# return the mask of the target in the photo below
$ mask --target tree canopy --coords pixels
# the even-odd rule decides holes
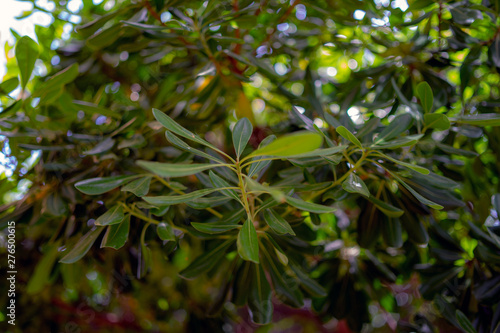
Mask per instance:
[[[8,332],[215,332],[277,331],[324,332],[498,332],[500,328],[500,74],[500,5],[499,1],[389,0],[345,1],[323,0],[182,0],[83,0],[77,9],[73,0],[43,3],[32,0],[33,6],[20,20],[40,10],[54,17],[50,26],[35,26],[36,40],[13,31],[15,45],[6,44],[7,73],[0,84],[0,164],[0,229],[5,237],[10,221],[16,222],[17,324],[8,326],[5,307],[0,310],[0,320]],[[0,250],[7,261],[7,246]]]

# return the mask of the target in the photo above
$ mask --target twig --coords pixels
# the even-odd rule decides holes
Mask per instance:
[[[279,19],[277,24],[275,25],[278,25],[282,23],[289,17],[293,10],[300,2],[300,0],[296,0],[292,5],[291,4],[280,19]],[[268,34],[267,35],[263,42],[261,43],[259,47],[264,45],[268,43],[276,31],[277,29],[275,26],[272,31]],[[256,53],[257,47],[254,52],[254,56]]]

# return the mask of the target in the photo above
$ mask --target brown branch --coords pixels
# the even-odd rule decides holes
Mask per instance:
[[[162,26],[166,26],[166,25],[161,19],[161,17],[159,13],[152,7],[149,1],[150,0],[144,0],[144,4],[151,16],[155,18]],[[187,46],[192,44],[185,39],[184,37],[180,36],[178,38],[183,44]]]
[[[293,10],[300,2],[300,0],[296,0],[292,5],[290,5],[283,15],[278,21],[276,25],[278,25],[282,23],[289,17]],[[264,45],[268,43],[276,31],[277,30],[275,26],[272,31],[268,34],[267,35],[263,42],[261,43],[259,47]],[[254,52],[255,55],[258,48],[256,48]]]
[[[164,22],[162,22],[161,17],[151,5],[149,2],[149,0],[144,0],[145,7],[147,8],[149,13],[158,21],[159,21],[162,26],[166,26]]]
[[[239,11],[239,7],[238,0],[233,0],[233,11],[235,12]],[[241,44],[237,43],[236,44],[233,51],[234,51],[235,54],[240,54],[241,50]],[[237,27],[235,33],[235,37],[240,39],[241,35],[240,29],[241,28]]]

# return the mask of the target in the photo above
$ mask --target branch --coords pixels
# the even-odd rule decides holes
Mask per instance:
[[[278,21],[276,25],[278,25],[282,23],[289,17],[293,10],[300,2],[300,0],[296,0],[292,5],[290,5],[283,15]],[[276,31],[277,30],[275,26],[272,31],[268,34],[264,40],[259,46],[259,47],[263,45],[268,43]],[[258,47],[257,47],[254,52],[255,55]]]

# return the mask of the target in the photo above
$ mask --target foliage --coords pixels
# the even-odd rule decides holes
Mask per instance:
[[[16,46],[6,45],[8,72],[0,86],[1,102],[0,125],[6,171],[2,175],[0,229],[6,229],[8,220],[17,222],[19,281],[19,331],[65,331],[69,321],[83,331],[209,331],[266,329],[300,326],[305,331],[324,331],[336,323],[337,331],[432,331],[497,332],[500,326],[500,199],[499,190],[500,150],[499,74],[500,62],[499,6],[497,2],[412,0],[405,11],[390,1],[176,1],[104,1],[99,4],[84,0],[79,12],[71,12],[66,2],[58,2],[51,11],[34,4],[34,11],[44,11],[56,18],[49,27],[36,26],[37,41],[15,34]]]

